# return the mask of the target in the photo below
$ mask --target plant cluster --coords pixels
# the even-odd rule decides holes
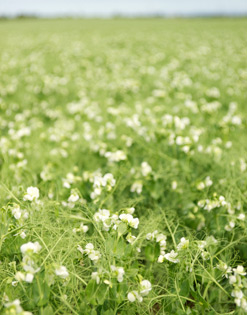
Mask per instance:
[[[247,314],[247,220],[247,127],[246,104],[247,78],[247,23],[245,19],[180,20],[117,20],[0,21],[1,44],[0,59],[0,314],[11,315],[49,314],[106,315],[129,314]]]

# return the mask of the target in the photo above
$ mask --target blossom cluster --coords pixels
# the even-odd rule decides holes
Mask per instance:
[[[150,281],[146,280],[142,280],[140,283],[140,286],[138,291],[134,290],[128,293],[128,300],[131,302],[133,302],[137,300],[138,302],[142,302],[143,300],[143,296],[147,296],[152,289],[152,285],[151,285]]]
[[[247,285],[246,273],[243,266],[239,264],[236,268],[232,268],[228,266],[224,262],[220,261],[220,262],[217,266],[217,268],[223,272],[223,276],[227,278],[229,282],[229,283],[233,288],[232,293],[231,291],[231,296],[234,297],[234,301],[237,306],[241,308],[246,312],[247,312],[247,297],[246,293]]]
[[[126,208],[125,210],[121,211],[121,215],[115,214],[111,214],[110,210],[104,209],[99,209],[94,215],[94,219],[96,222],[100,222],[104,231],[109,231],[110,228],[117,230],[119,224],[122,222],[126,223],[129,227],[136,229],[137,229],[139,224],[139,220],[138,218],[134,218],[132,214],[134,213],[135,209],[135,208],[131,207],[133,208]]]
[[[35,274],[40,271],[40,267],[38,267],[38,254],[42,247],[41,246],[38,242],[30,242],[23,244],[20,249],[23,256],[22,261],[22,266],[25,272],[25,273],[21,272],[17,272],[15,276],[16,280],[19,281],[24,281],[30,283],[32,283]]]
[[[92,262],[97,263],[101,256],[100,252],[94,249],[94,245],[92,243],[88,243],[88,245],[87,243],[84,250],[79,244],[77,248],[84,256],[84,254],[89,257],[89,258]]]
[[[177,251],[176,253],[173,249],[172,251],[167,253],[163,253],[159,256],[158,261],[160,263],[164,262],[165,259],[171,262],[175,263],[179,263],[180,261],[179,257],[178,259],[179,252],[188,248],[189,244],[189,240],[188,240],[183,237],[180,239],[180,243],[177,246]]]
[[[99,175],[94,176],[93,181],[93,191],[90,195],[91,199],[95,199],[99,197],[101,194],[102,193],[102,189],[105,188],[107,192],[108,191],[111,191],[114,186],[115,186],[116,182],[116,181],[111,173],[108,173],[103,176]]]

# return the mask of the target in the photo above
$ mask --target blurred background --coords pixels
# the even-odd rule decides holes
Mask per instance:
[[[120,0],[49,0],[0,0],[0,17],[7,17],[29,16],[44,17],[100,17],[125,16],[129,17],[146,16],[163,16],[167,17],[190,16],[240,16],[247,15],[247,0],[209,0],[205,1],[193,0]]]

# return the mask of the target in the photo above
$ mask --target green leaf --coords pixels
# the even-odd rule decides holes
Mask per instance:
[[[112,309],[108,309],[107,311],[102,310],[101,313],[103,315],[114,315],[115,313]]]
[[[33,283],[33,287],[32,296],[35,304],[39,306],[43,306],[47,304],[49,302],[50,290],[50,289],[44,278],[42,274],[39,274],[35,279]]]
[[[118,225],[118,231],[119,235],[122,235],[126,233],[127,231],[127,227],[126,223],[122,222]]]
[[[46,306],[46,307],[41,310],[40,311],[40,315],[53,315],[54,313],[54,312],[51,306],[49,305]]]
[[[190,292],[192,296],[193,296],[197,303],[205,308],[208,308],[209,306],[208,302],[202,297],[199,293],[192,290]]]
[[[116,248],[114,248],[114,252],[117,257],[121,257],[124,256],[125,251],[126,247],[126,244],[124,240],[120,238],[117,244]]]
[[[99,285],[98,286],[98,287],[96,291],[96,299],[99,305],[103,305],[105,300],[106,299],[108,295],[108,291],[109,287],[105,284],[103,283]]]
[[[126,282],[121,282],[123,283],[119,283],[118,290],[118,294],[122,301],[123,300],[126,298],[128,290],[128,286]]]
[[[85,296],[89,303],[94,304],[95,304],[95,294],[97,286],[97,284],[95,280],[90,280],[87,285],[86,289],[85,290]]]
[[[131,255],[132,253],[133,248],[131,244],[128,244],[125,248],[124,254],[126,257]]]
[[[184,280],[180,285],[180,295],[186,297],[189,295],[190,289],[190,283],[188,279]]]
[[[152,262],[156,261],[158,258],[160,252],[160,248],[158,243],[154,243],[156,244],[148,244],[145,249],[145,255],[147,259],[148,260]]]
[[[114,240],[113,238],[109,236],[106,240],[105,244],[106,248],[106,251],[110,254],[111,254],[114,247]]]

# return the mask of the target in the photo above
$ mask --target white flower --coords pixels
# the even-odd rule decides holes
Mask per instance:
[[[129,292],[127,298],[128,296],[128,300],[131,302],[134,302],[136,299],[140,302],[144,301],[143,300],[143,299],[139,294],[137,291],[131,291],[133,292]]]
[[[84,223],[81,223],[79,228],[75,228],[71,231],[74,233],[80,232],[81,231],[85,233],[89,230],[89,227],[88,226],[83,224]]]
[[[77,248],[77,250],[81,252],[83,255],[84,253],[84,251],[80,245],[78,245]]]
[[[20,301],[21,300],[17,299],[11,302],[9,302],[4,305],[6,308],[10,308],[14,307],[16,312],[16,314],[21,313],[23,311],[21,306],[20,305]]]
[[[240,213],[237,218],[240,220],[243,220],[241,221],[245,220],[245,214],[244,213]]]
[[[55,269],[55,274],[63,279],[66,279],[69,275],[69,274],[66,267],[65,266],[61,266]]]
[[[25,231],[21,231],[20,234],[19,234],[22,239],[25,239],[27,235],[26,235]]]
[[[112,288],[112,283],[108,280],[107,279],[103,281],[104,283],[108,285]]]
[[[75,192],[71,192],[71,194],[69,198],[68,197],[68,202],[74,203],[79,200],[79,195]]]
[[[202,182],[201,182],[197,184],[197,189],[199,190],[203,190],[205,188],[205,184]]]
[[[108,231],[109,231],[110,227],[114,224],[115,224],[118,219],[118,216],[115,214],[114,213],[111,217],[110,215],[110,211],[106,209],[99,209],[99,211],[95,213],[94,218],[96,222],[101,222],[103,225],[103,230]]]
[[[235,304],[239,307],[241,306],[241,299],[237,298],[234,299]]]
[[[233,290],[231,294],[232,296],[238,298],[238,299],[242,299],[243,296],[243,292],[239,289],[237,288]]]
[[[92,279],[96,281],[97,285],[98,284],[100,283],[100,279],[99,274],[98,272],[92,272],[91,277]]]
[[[134,219],[130,220],[129,224],[132,228],[137,229],[139,224],[139,219],[137,218],[132,218]]]
[[[155,239],[156,235],[158,232],[157,230],[153,231],[155,232],[149,233],[146,235],[146,239],[149,240],[153,241]]]
[[[203,250],[207,245],[206,241],[198,241],[198,248],[201,250]]]
[[[247,303],[246,298],[242,298],[241,301],[241,306],[246,313],[247,311]]]
[[[187,145],[182,147],[182,151],[185,151],[183,152],[188,153],[190,149],[191,148]]]
[[[132,219],[133,219],[133,216],[130,214],[122,213],[124,214],[120,214],[119,219],[124,222],[127,223]]]
[[[137,229],[139,224],[139,219],[137,218],[132,218],[134,217],[130,214],[129,214],[124,213],[120,215],[119,218],[122,222],[128,223],[130,227]]]
[[[11,302],[7,302],[9,303],[4,304],[5,308],[9,309],[10,310],[6,313],[9,314],[13,314],[28,315],[32,315],[32,313],[27,311],[23,311],[23,310],[20,304],[20,300],[18,299],[15,300]]]
[[[126,212],[130,214],[133,214],[135,212],[135,208],[133,207],[129,207],[131,208],[126,208]]]
[[[158,258],[158,263],[163,263],[165,258],[164,255],[161,254]]]
[[[220,96],[220,91],[217,89],[219,88],[213,87],[211,88],[206,91],[206,95],[213,98],[219,98]]]
[[[101,256],[99,252],[99,251],[94,250],[94,245],[92,243],[88,243],[85,247],[85,250],[82,249],[80,245],[78,245],[77,249],[83,254],[89,255],[88,256],[95,264],[98,261]]]
[[[214,236],[208,236],[206,239],[206,245],[208,246],[217,244],[218,242],[215,238]]]
[[[137,238],[130,233],[128,233],[127,237],[126,235],[126,239],[130,244],[134,244],[133,243],[135,240]]]
[[[99,259],[101,255],[100,254],[98,251],[93,251],[95,250],[91,251],[88,255],[88,256],[92,261],[97,262]]]
[[[232,142],[231,141],[228,141],[225,143],[225,147],[228,149],[232,147]]]
[[[118,274],[117,278],[118,282],[122,282],[123,280],[123,276],[125,272],[123,268],[121,267],[120,266],[117,270]]]
[[[138,181],[137,181],[133,183],[130,190],[132,192],[136,192],[137,194],[141,194],[143,186],[142,182]]]
[[[174,250],[171,251],[171,252],[164,255],[165,258],[170,261],[174,263],[178,263],[179,261],[179,259],[176,259],[176,258],[178,254],[179,253],[174,252]]]
[[[14,204],[11,210],[13,216],[14,216],[16,220],[23,219],[27,219],[29,215],[29,213],[25,210],[21,210],[19,205],[18,204]]]
[[[242,275],[242,276],[246,275],[246,271],[245,273],[244,268],[242,265],[238,265],[237,268],[233,268],[234,273],[237,275]]]
[[[40,251],[41,247],[39,243],[38,242],[32,243],[34,242],[29,242],[25,244],[23,244],[20,248],[20,249],[22,253],[23,254],[27,254],[38,253]]]
[[[165,235],[161,233],[160,233],[156,235],[156,242],[158,242],[160,246],[160,254],[163,255],[165,254],[166,247],[167,243],[166,245],[166,239],[167,239],[166,235]]]
[[[89,227],[88,226],[83,224],[84,223],[81,223],[80,227],[80,231],[81,229],[85,234],[89,229]]]
[[[28,200],[30,201],[37,200],[39,197],[39,189],[36,187],[31,187],[33,186],[27,188],[27,192],[24,196],[23,199],[24,201]]]
[[[177,182],[175,181],[173,181],[171,187],[172,185],[172,190],[176,190],[177,188]]]
[[[39,270],[40,272],[40,268],[35,268],[35,262],[30,256],[26,255],[23,258],[22,262],[23,268],[26,272],[31,273],[33,274],[38,272]]]
[[[128,300],[131,302],[133,302],[137,299],[136,298],[133,292],[129,292],[127,298],[128,296]]]
[[[118,282],[122,282],[123,281],[123,277],[125,273],[124,268],[122,267],[116,267],[113,265],[111,265],[111,269],[117,277]]]
[[[63,187],[68,188],[68,189],[71,188],[71,184],[75,183],[76,181],[80,181],[81,179],[81,177],[75,176],[73,173],[69,172],[71,173],[67,173],[65,180],[64,178],[62,179],[63,183]]]
[[[203,251],[202,250],[201,255],[204,261],[205,260],[209,260],[210,259],[210,255],[207,251]]]
[[[25,279],[25,274],[21,272],[18,271],[15,276],[15,277],[17,281],[24,281]]]
[[[247,168],[247,164],[244,159],[241,158],[240,161],[240,168],[241,172],[244,172]]]
[[[227,226],[226,224],[225,227],[224,227],[226,231],[231,231],[235,226],[235,222],[234,221],[230,221]]]
[[[238,116],[233,116],[231,120],[232,124],[237,125],[241,125],[242,121],[242,119]]]
[[[229,277],[229,283],[232,284],[236,283],[237,281],[237,280],[236,276],[232,275]]]
[[[111,173],[106,173],[103,178],[103,179],[107,185],[108,184],[110,187],[114,187],[116,182],[116,181]],[[110,190],[109,187],[108,190]]]
[[[85,251],[86,253],[90,253],[90,251],[94,249],[94,245],[92,243],[88,243],[85,247]]]
[[[144,281],[141,281],[140,285],[141,285],[140,289],[140,293],[143,297],[144,296],[148,295],[151,290],[152,290],[152,286],[150,282],[147,280],[142,280]]]
[[[149,175],[152,171],[152,169],[150,165],[146,162],[142,162],[141,165],[141,171],[143,176],[145,177]]]
[[[99,211],[95,213],[94,218],[96,222],[103,221],[103,222],[108,219],[109,219],[110,215],[110,211],[106,209],[99,209]]]
[[[13,217],[14,215],[15,219],[19,220],[20,219],[22,214],[22,210],[21,210],[19,205],[16,204],[12,209],[12,212],[11,210]]]
[[[223,207],[226,203],[225,198],[224,196],[220,196],[219,199],[219,201]]]
[[[162,242],[166,241],[167,237],[167,236],[161,233],[160,233],[156,235],[156,242],[162,243]]]
[[[124,160],[126,160],[126,155],[123,151],[119,150],[118,150],[114,152],[107,152],[103,155],[110,161],[108,162],[118,162]]]
[[[216,267],[223,272],[223,275],[221,276],[226,276],[224,277],[228,278],[228,274],[231,273],[232,273],[232,271],[231,267],[228,267],[227,264],[223,263],[225,262],[220,261],[220,262]]]
[[[25,281],[29,283],[32,283],[34,276],[32,273],[27,273],[25,277]]]
[[[186,240],[183,236],[180,240],[180,242],[177,246],[177,250],[180,251],[180,250],[188,248],[189,244],[189,240]]]
[[[213,182],[210,177],[211,176],[207,176],[205,180],[205,184],[207,188],[208,187],[212,185],[213,183]]]
[[[93,186],[94,190],[90,195],[91,199],[94,199],[101,195],[102,191],[102,187],[106,187],[107,191],[110,191],[115,185],[116,181],[111,173],[108,173],[106,174],[102,177],[101,173],[97,172],[96,173],[93,178]]]

